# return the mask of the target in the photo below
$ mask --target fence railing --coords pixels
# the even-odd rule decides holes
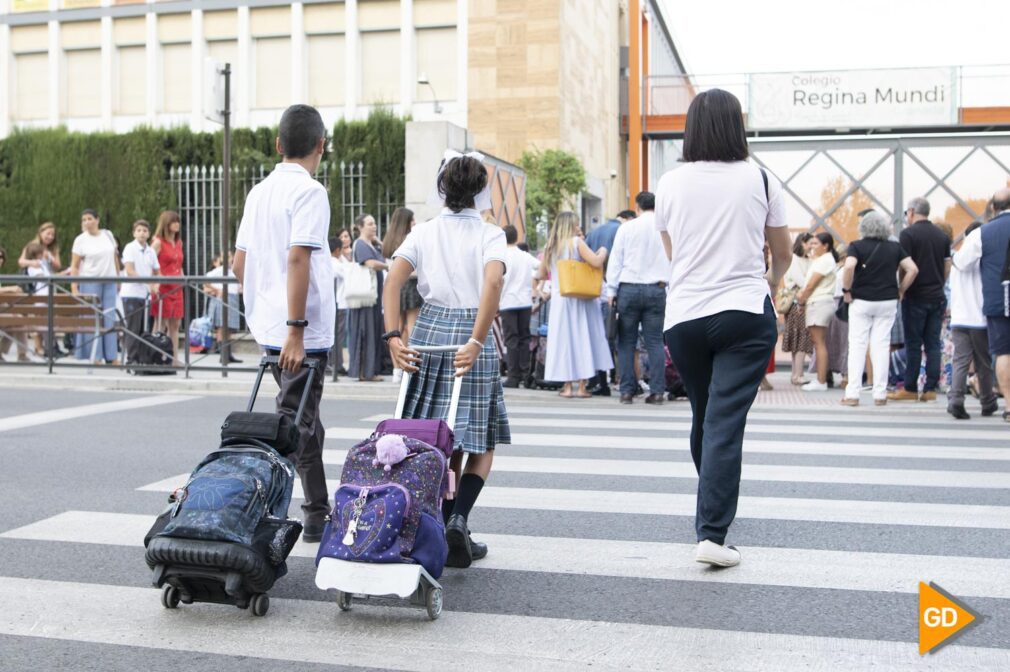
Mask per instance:
[[[22,275],[0,275],[0,356],[13,347],[28,360],[13,362],[0,360],[0,366],[46,366],[51,374],[56,367],[92,367],[98,365],[97,353],[101,346],[105,368],[126,369],[141,373],[164,372],[181,372],[188,378],[191,371],[220,371],[224,377],[228,371],[256,371],[256,366],[234,366],[229,362],[235,344],[254,342],[246,332],[231,332],[227,324],[230,320],[222,320],[219,354],[203,354],[191,352],[188,330],[194,318],[206,316],[206,308],[200,308],[192,297],[211,298],[203,286],[238,285],[237,278],[216,276],[96,277],[69,276],[29,277]],[[101,296],[72,290],[71,284],[98,287],[114,284],[177,285],[184,288],[181,334],[166,334],[171,339],[184,339],[178,346],[178,357],[144,338],[145,333],[154,333],[158,325],[146,330],[130,327],[132,314],[116,305],[104,305]],[[154,365],[123,359],[127,343],[137,344],[173,361],[171,365]],[[73,334],[76,352],[90,355],[83,360],[60,356],[58,344],[64,334]],[[116,359],[121,363],[112,364],[101,345],[102,339],[114,336]],[[28,338],[38,333],[45,344],[42,356],[26,357],[33,347]],[[32,292],[13,291],[33,284]],[[151,310],[146,301],[141,311]]]

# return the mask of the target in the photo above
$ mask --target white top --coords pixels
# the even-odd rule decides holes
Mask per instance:
[[[135,239],[126,245],[123,252],[124,273],[126,263],[133,263],[137,277],[151,277],[154,270],[160,270],[160,266],[155,252],[149,244],[142,247]],[[149,292],[149,287],[146,283],[126,282],[121,285],[120,295],[124,298],[146,299]]]
[[[393,258],[403,258],[417,270],[419,292],[426,303],[445,308],[475,309],[479,306],[486,264],[499,260],[508,269],[505,232],[497,226],[484,222],[476,209],[465,209],[456,214],[446,207],[440,215],[431,220],[415,226],[395,253]]]
[[[951,327],[982,329],[987,328],[987,319],[983,312],[982,282],[980,265],[974,262],[981,257],[981,232],[977,229],[966,237],[961,247],[953,256],[953,263],[950,275],[950,287],[951,297],[950,306],[951,318],[950,323]]]
[[[762,315],[769,290],[765,277],[764,227],[786,227],[785,206],[780,183],[769,174],[769,196],[766,200],[761,173],[757,166],[747,162],[691,162],[666,173],[661,179],[656,191],[656,228],[671,235],[673,254],[664,330],[683,322],[734,310]]]
[[[311,248],[309,285],[304,318],[309,322],[304,334],[304,347],[309,351],[329,350],[334,341],[335,307],[333,274],[330,262],[327,237],[330,221],[330,209],[326,189],[303,168],[295,163],[279,163],[269,176],[249,192],[237,236],[236,247],[246,253],[244,284],[247,323],[256,341],[262,346],[277,349],[282,348],[288,334],[287,277],[288,248],[295,246]]]
[[[331,264],[335,286],[335,300],[338,308],[345,308],[347,307],[344,281],[348,265],[354,263],[341,255],[335,257],[331,255]]]
[[[541,263],[537,258],[515,246],[509,246],[506,250],[506,264],[508,271],[506,275],[500,303],[500,311],[532,308],[532,289],[533,279]]]
[[[803,286],[805,287],[815,273],[823,276],[807,300],[807,304],[833,300],[836,282],[837,262],[829,251],[812,260],[808,270],[806,280]]]
[[[84,231],[75,238],[72,249],[72,253],[81,257],[79,276],[100,276],[117,277],[115,260],[117,252],[115,241],[111,232],[101,228],[95,236]]]
[[[609,296],[616,297],[620,283],[629,283],[655,285],[661,282],[666,283],[670,277],[670,263],[667,259],[661,237],[655,225],[655,212],[645,212],[637,218],[620,226],[617,231],[608,259],[606,283]]]
[[[212,283],[210,286],[219,292],[218,298],[223,299],[227,298],[232,293],[240,293],[240,286],[236,283]],[[206,277],[223,277],[223,265],[212,269],[206,273]],[[229,269],[228,277],[236,278],[233,269]]]
[[[787,288],[797,288],[802,289],[805,284],[808,270],[811,262],[809,258],[798,256],[794,254],[789,268],[784,277],[784,286]]]

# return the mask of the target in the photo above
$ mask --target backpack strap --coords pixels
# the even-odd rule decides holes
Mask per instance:
[[[766,202],[770,204],[769,191],[769,179],[767,173],[764,168],[760,167],[759,168],[762,177],[764,189],[764,193],[766,198]]]

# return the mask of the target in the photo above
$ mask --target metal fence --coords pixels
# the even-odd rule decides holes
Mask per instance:
[[[365,188],[367,177],[366,165],[362,162],[354,163],[339,162],[339,173],[341,181],[341,218],[349,230],[355,217],[367,211]],[[397,201],[397,195],[394,191],[387,189],[378,203],[378,210],[372,214],[376,220],[378,231],[377,235],[381,239],[388,226],[391,217],[396,208],[403,204]],[[403,182],[402,175],[399,181]]]

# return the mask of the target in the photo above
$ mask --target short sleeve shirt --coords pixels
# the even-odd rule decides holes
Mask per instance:
[[[832,253],[824,253],[812,261],[807,273],[807,283],[815,273],[822,276],[807,301],[809,303],[815,303],[833,300],[837,268],[837,263]]]
[[[326,189],[303,168],[295,163],[279,163],[269,176],[248,193],[235,247],[246,254],[244,284],[247,323],[258,344],[271,349],[282,349],[288,333],[287,276],[288,248],[295,246],[311,248],[308,292],[304,319],[310,322],[304,333],[304,345],[307,351],[328,350],[334,341],[335,310],[334,287],[327,237],[330,221],[330,208]]]
[[[95,236],[84,231],[75,238],[72,249],[72,253],[81,257],[79,275],[93,277],[102,276],[113,277],[117,276],[115,259],[118,251],[112,233],[101,228]]]
[[[150,277],[155,270],[160,270],[157,255],[150,245],[141,246],[137,241],[131,241],[124,249],[122,258],[124,265],[132,263],[137,276],[142,277]],[[138,282],[122,283],[120,294],[123,298],[132,298],[145,299],[149,291],[147,285]]]
[[[951,258],[951,242],[944,232],[929,221],[924,220],[911,225],[900,233],[900,244],[920,270],[914,281],[905,294],[905,298],[915,301],[935,303],[945,299],[945,261]]]
[[[855,268],[851,290],[852,298],[867,301],[877,301],[896,300],[898,296],[897,272],[900,264],[908,255],[899,243],[890,240],[862,239],[852,242],[848,247],[848,256],[856,259],[857,263]]]
[[[418,277],[418,290],[425,302],[439,307],[473,309],[478,308],[483,285],[485,266],[494,261],[501,262],[508,274],[505,233],[500,227],[484,222],[476,210],[465,209],[457,213],[445,208],[439,216],[414,228],[393,256],[407,261],[416,269]]]

